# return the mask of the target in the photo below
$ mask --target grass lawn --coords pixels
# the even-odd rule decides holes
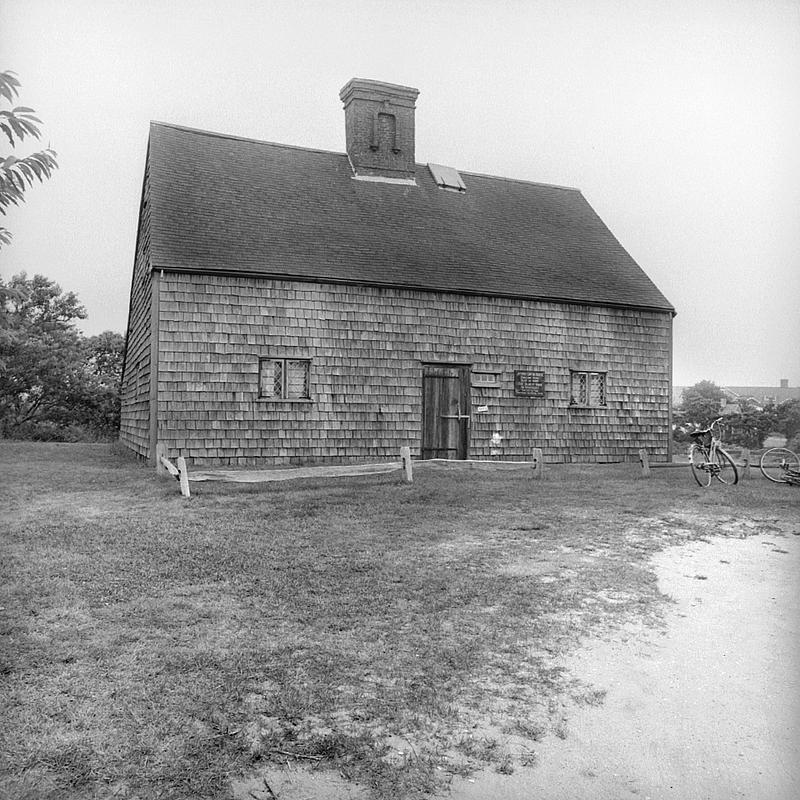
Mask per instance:
[[[528,473],[417,470],[413,485],[402,484],[399,474],[266,484],[192,484],[192,500],[182,500],[176,483],[110,445],[0,443],[0,559],[0,798],[23,800],[62,798],[230,798],[235,782],[286,761],[335,770],[378,797],[402,800],[444,789],[450,776],[490,765],[503,772],[535,764],[536,741],[547,735],[568,737],[571,702],[602,703],[602,694],[563,670],[563,657],[583,638],[638,623],[657,624],[664,602],[648,562],[652,553],[667,546],[696,538],[797,532],[800,489],[768,483],[756,472],[737,487],[698,488],[686,470],[654,470],[651,479],[640,479],[638,465],[549,467],[544,481],[532,482]]]

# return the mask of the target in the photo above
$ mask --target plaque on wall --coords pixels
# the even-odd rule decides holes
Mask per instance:
[[[514,395],[519,396],[541,398],[545,398],[545,372],[539,372],[518,370],[514,372]]]

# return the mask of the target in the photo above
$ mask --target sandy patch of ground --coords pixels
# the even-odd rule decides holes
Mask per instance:
[[[594,685],[605,698],[603,705],[573,705],[565,711],[565,737],[549,736],[535,744],[535,763],[508,775],[486,770],[469,778],[454,777],[446,795],[453,800],[532,800],[624,800],[631,797],[640,800],[789,800],[800,796],[800,699],[797,692],[800,667],[800,527],[794,532],[696,542],[662,551],[653,559],[661,590],[674,600],[662,628],[633,623],[607,640],[590,642],[567,661],[569,672]],[[260,777],[234,784],[234,797],[264,800],[359,800],[368,796],[366,790],[329,771],[310,769],[297,764],[264,772]],[[521,746],[511,735],[501,744],[511,753]]]
[[[312,767],[289,765],[284,769],[280,768],[265,770],[259,777],[233,782],[234,800],[363,800],[369,796],[367,790],[352,783],[331,770],[316,770]]]
[[[590,643],[569,660],[569,671],[608,691],[603,706],[577,706],[568,710],[568,735],[562,740],[552,736],[536,745],[537,766],[507,776],[484,772],[470,779],[454,778],[449,796],[455,800],[473,800],[489,798],[553,800],[569,797],[575,800],[674,799],[730,800],[734,798],[781,800],[800,796],[800,702],[797,689],[800,670],[800,528],[792,534],[696,542],[661,552],[654,561],[661,589],[675,600],[663,629],[629,628],[608,641]]]

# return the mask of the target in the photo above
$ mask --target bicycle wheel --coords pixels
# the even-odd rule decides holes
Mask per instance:
[[[723,450],[718,448],[715,452],[714,461],[718,468],[715,472],[715,477],[721,482],[728,485],[734,485],[738,483],[738,471],[736,465],[728,454]]]
[[[787,482],[787,473],[788,469],[800,471],[800,457],[792,451],[786,448],[771,448],[764,453],[761,457],[759,465],[760,470],[765,477],[769,480],[778,483],[782,483]]]
[[[690,450],[690,460],[692,473],[697,483],[702,487],[706,487],[710,485],[712,475],[711,474],[710,465],[708,461],[708,453],[702,446],[694,444]]]

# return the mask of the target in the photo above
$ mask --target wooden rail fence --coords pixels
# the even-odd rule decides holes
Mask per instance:
[[[158,443],[156,449],[156,468],[158,474],[170,474],[179,481],[181,494],[186,498],[191,497],[190,493],[188,471],[184,457],[177,457],[174,465],[166,456],[166,446],[162,443]]]
[[[643,448],[638,451],[642,477],[650,477],[652,469],[678,468],[688,468],[690,465],[688,458],[684,461],[680,462],[650,462],[647,451]],[[734,462],[739,472],[740,479],[745,479],[750,477],[750,467],[752,462],[750,450],[743,447],[741,451],[738,462],[734,457]]]
[[[261,483],[306,478],[345,477],[373,475],[402,471],[404,480],[409,483],[413,482],[414,469],[431,467],[436,468],[493,470],[530,469],[534,479],[542,479],[544,470],[544,462],[541,448],[533,449],[531,459],[527,461],[456,460],[440,459],[412,460],[409,447],[401,447],[399,461],[375,464],[323,466],[259,470],[217,469],[193,471],[190,476],[184,457],[177,457],[174,463],[167,458],[165,445],[159,442],[156,449],[156,467],[158,474],[174,476],[180,483],[181,494],[188,499],[191,495],[189,482],[219,481],[225,482]]]

